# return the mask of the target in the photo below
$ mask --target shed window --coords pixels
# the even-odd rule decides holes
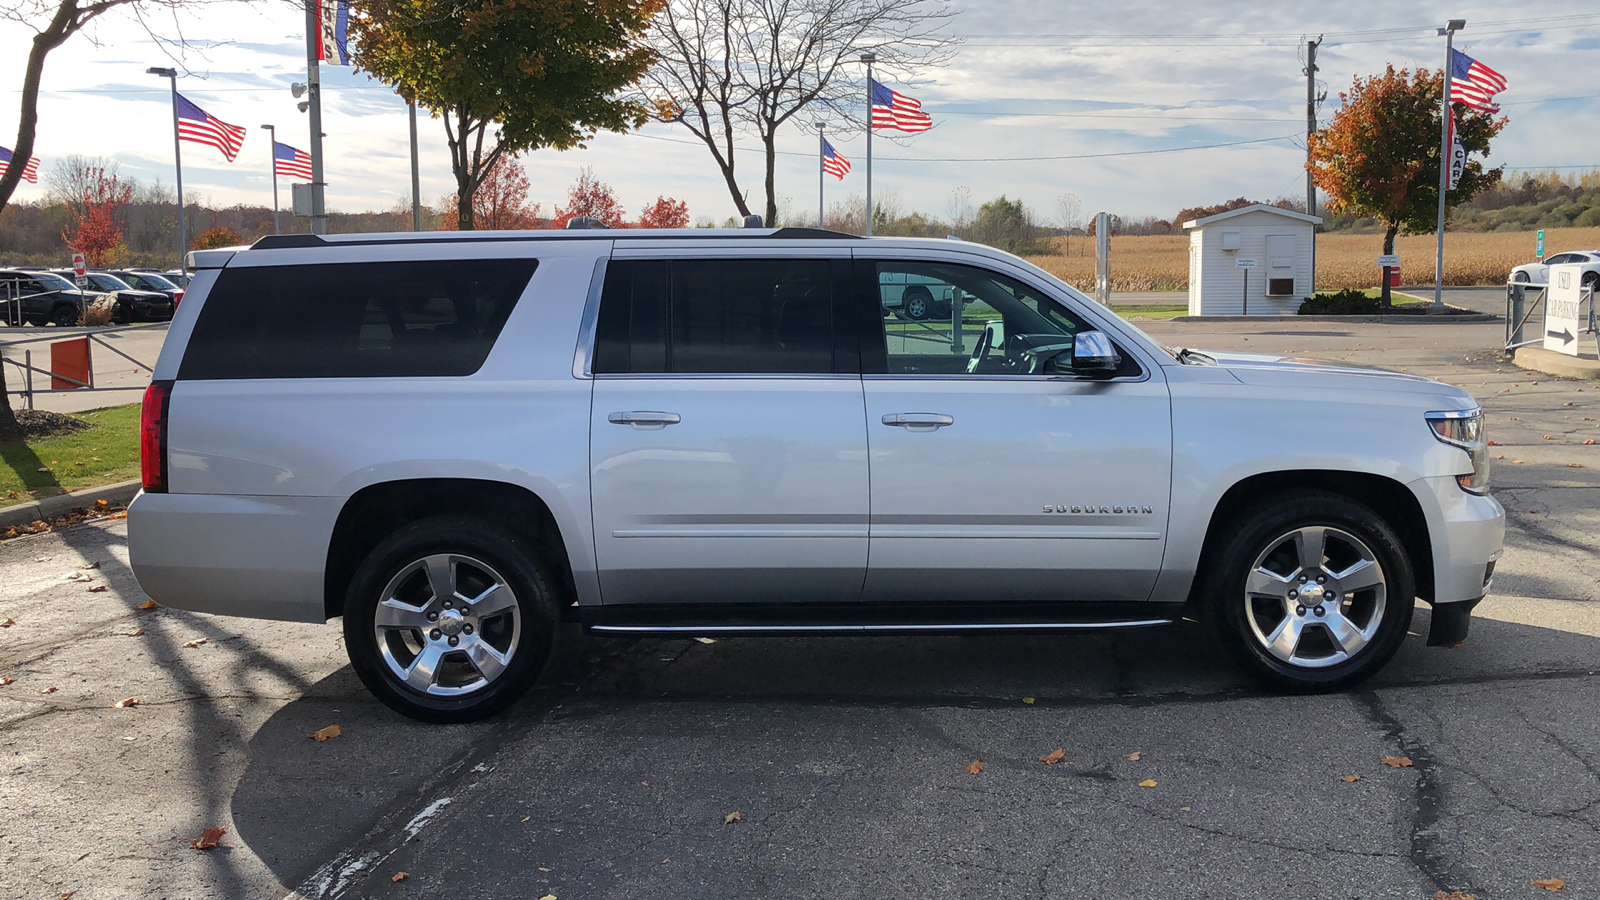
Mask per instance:
[[[1294,294],[1294,284],[1295,280],[1292,278],[1270,278],[1268,281],[1268,296],[1287,296]]]

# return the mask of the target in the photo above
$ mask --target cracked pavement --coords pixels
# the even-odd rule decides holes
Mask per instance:
[[[1462,648],[1425,648],[1428,608],[1419,605],[1411,638],[1380,677],[1353,693],[1306,697],[1266,696],[1242,678],[1194,625],[1097,635],[615,641],[565,631],[559,655],[528,699],[494,722],[428,727],[396,717],[365,694],[346,663],[337,627],[224,619],[138,607],[144,600],[126,567],[125,523],[105,521],[0,544],[0,643],[0,761],[0,895],[19,898],[204,897],[505,897],[810,896],[1428,898],[1441,888],[1489,898],[1542,896],[1532,879],[1562,877],[1566,896],[1600,898],[1600,568],[1592,544],[1600,526],[1600,446],[1600,385],[1525,373],[1491,355],[1500,325],[1140,324],[1168,343],[1348,359],[1410,370],[1463,385],[1483,402],[1496,449],[1495,491],[1510,511],[1507,556]],[[215,851],[197,852],[188,842],[213,825],[230,829]],[[344,735],[319,744],[307,734],[333,723]],[[1386,767],[1383,756],[1408,756],[1411,767]],[[1038,761],[1060,747],[1059,765]]]

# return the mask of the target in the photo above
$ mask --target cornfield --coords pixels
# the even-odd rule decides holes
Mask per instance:
[[[1183,291],[1188,289],[1189,239],[1187,235],[1163,236],[1113,236],[1111,244],[1112,290],[1120,292],[1149,291]],[[1533,232],[1455,233],[1446,231],[1444,284],[1456,286],[1504,285],[1512,266],[1534,261],[1535,239]],[[1375,287],[1381,278],[1375,259],[1382,249],[1381,233],[1336,233],[1317,236],[1316,286],[1319,291]],[[1092,291],[1095,287],[1093,238],[1072,237],[1069,244],[1061,237],[1053,239],[1060,254],[1033,256],[1029,260],[1082,290]],[[1434,277],[1435,241],[1434,235],[1398,236],[1394,248],[1402,260],[1402,281],[1406,284],[1431,284]],[[1546,257],[1569,250],[1600,249],[1600,227],[1551,229],[1546,230]]]

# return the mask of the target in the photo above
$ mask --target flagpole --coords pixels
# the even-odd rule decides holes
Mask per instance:
[[[1444,309],[1442,297],[1442,275],[1444,256],[1444,236],[1451,151],[1450,141],[1451,95],[1451,75],[1453,68],[1453,33],[1465,27],[1465,20],[1453,19],[1448,21],[1446,27],[1438,29],[1438,33],[1446,37],[1446,49],[1444,67],[1442,71],[1443,88],[1442,97],[1440,166],[1437,217],[1436,271],[1433,302],[1430,313],[1442,313]]]
[[[174,68],[151,67],[147,69],[147,73],[169,78],[174,136],[177,201],[177,214],[179,245],[179,257],[178,268],[184,268],[187,246],[185,224],[183,186],[181,170],[181,143],[179,128],[178,95],[176,89],[176,72]]]
[[[866,157],[865,181],[866,185],[866,236],[871,237],[873,233],[872,174],[872,139],[873,69],[872,65],[875,60],[875,53],[867,52],[860,55],[861,61],[865,63],[867,68]]]
[[[825,228],[825,206],[824,197],[825,183],[824,179],[825,171],[825,150],[824,123],[819,121],[815,125],[819,139],[819,212],[818,225],[819,229]]]
[[[269,131],[270,145],[270,158],[272,166],[273,212],[274,234],[281,234],[280,223],[279,200],[277,177],[275,126],[270,124],[263,124],[262,128]]]

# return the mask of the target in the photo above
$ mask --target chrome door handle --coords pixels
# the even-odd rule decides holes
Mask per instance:
[[[884,425],[903,427],[910,431],[933,431],[946,426],[953,425],[955,419],[949,415],[926,413],[900,413],[884,415],[881,420]]]
[[[655,411],[632,411],[628,412],[613,412],[608,415],[608,421],[613,424],[629,425],[637,429],[646,430],[657,430],[669,425],[681,423],[681,415],[674,413]]]

